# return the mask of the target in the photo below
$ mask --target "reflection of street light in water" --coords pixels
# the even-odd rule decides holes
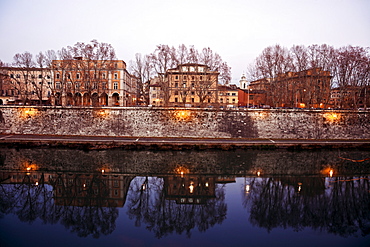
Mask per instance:
[[[246,193],[249,193],[250,191],[250,185],[246,185],[245,189]]]
[[[191,182],[189,187],[190,193],[193,193],[194,189],[194,187],[193,182]]]
[[[298,183],[298,192],[300,192],[302,188],[302,183]]]

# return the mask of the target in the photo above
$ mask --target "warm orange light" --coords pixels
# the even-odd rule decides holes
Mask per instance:
[[[106,171],[103,169],[100,171],[103,173]]]
[[[189,172],[189,169],[186,168],[182,166],[180,166],[175,169],[175,173],[182,175],[180,176],[183,177],[185,173],[186,174],[190,173]]]
[[[250,192],[250,185],[246,185],[246,189],[245,187],[246,193],[248,193]]]
[[[333,170],[330,170],[329,172],[329,176],[332,177],[333,175]]]
[[[302,188],[302,183],[298,183],[298,192],[300,192]]]
[[[191,182],[189,187],[190,193],[193,193],[194,189],[194,187],[193,182]]]
[[[191,112],[188,110],[178,110],[180,111],[176,111],[174,115],[175,117],[178,121],[186,121],[191,120]]]
[[[336,113],[326,113],[323,115],[326,120],[330,122],[334,122],[338,120],[340,118],[340,114]]]
[[[21,116],[24,118],[29,118],[36,115],[37,113],[37,109],[29,108],[22,108],[21,111]]]
[[[39,183],[37,182],[35,184],[37,187]]]
[[[257,173],[257,176],[260,176],[261,172],[259,170]]]

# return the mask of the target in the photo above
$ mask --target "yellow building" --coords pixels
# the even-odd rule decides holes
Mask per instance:
[[[238,89],[236,85],[232,85],[228,86],[220,86],[218,87],[219,93],[219,102],[220,106],[225,107],[238,107]]]
[[[126,63],[121,60],[86,60],[82,58],[77,58],[70,60],[53,60],[52,65],[55,84],[53,89],[54,105],[99,106],[129,106],[136,105],[137,97],[137,78],[129,74],[126,68]]]
[[[172,106],[193,107],[204,107],[218,104],[218,78],[219,72],[215,71],[211,71],[207,65],[197,64],[182,64],[177,66],[177,68],[170,69],[165,73],[163,82],[158,83],[161,87],[164,105]]]

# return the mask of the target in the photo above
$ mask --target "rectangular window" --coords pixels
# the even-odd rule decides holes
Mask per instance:
[[[80,73],[77,73],[76,76],[77,79],[80,79]]]
[[[58,79],[60,79],[60,74],[58,72],[56,75],[57,80]]]
[[[39,77],[40,80],[42,78],[42,74],[39,74],[38,78]]]
[[[176,102],[178,102],[178,98],[176,96],[175,101]]]
[[[118,79],[118,74],[116,72],[114,75],[114,79]]]
[[[118,82],[114,82],[113,89],[117,90],[118,88]]]

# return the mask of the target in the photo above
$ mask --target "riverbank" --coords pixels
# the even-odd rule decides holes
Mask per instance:
[[[0,134],[0,147],[23,148],[67,148],[85,150],[99,150],[119,148],[121,149],[144,150],[200,150],[213,149],[224,150],[247,149],[295,149],[299,150],[310,149],[355,149],[370,150],[370,139],[340,140],[324,140],[302,139],[257,139],[235,138],[178,138],[128,137],[94,136],[71,136],[49,135],[18,135],[12,134],[8,135]]]

